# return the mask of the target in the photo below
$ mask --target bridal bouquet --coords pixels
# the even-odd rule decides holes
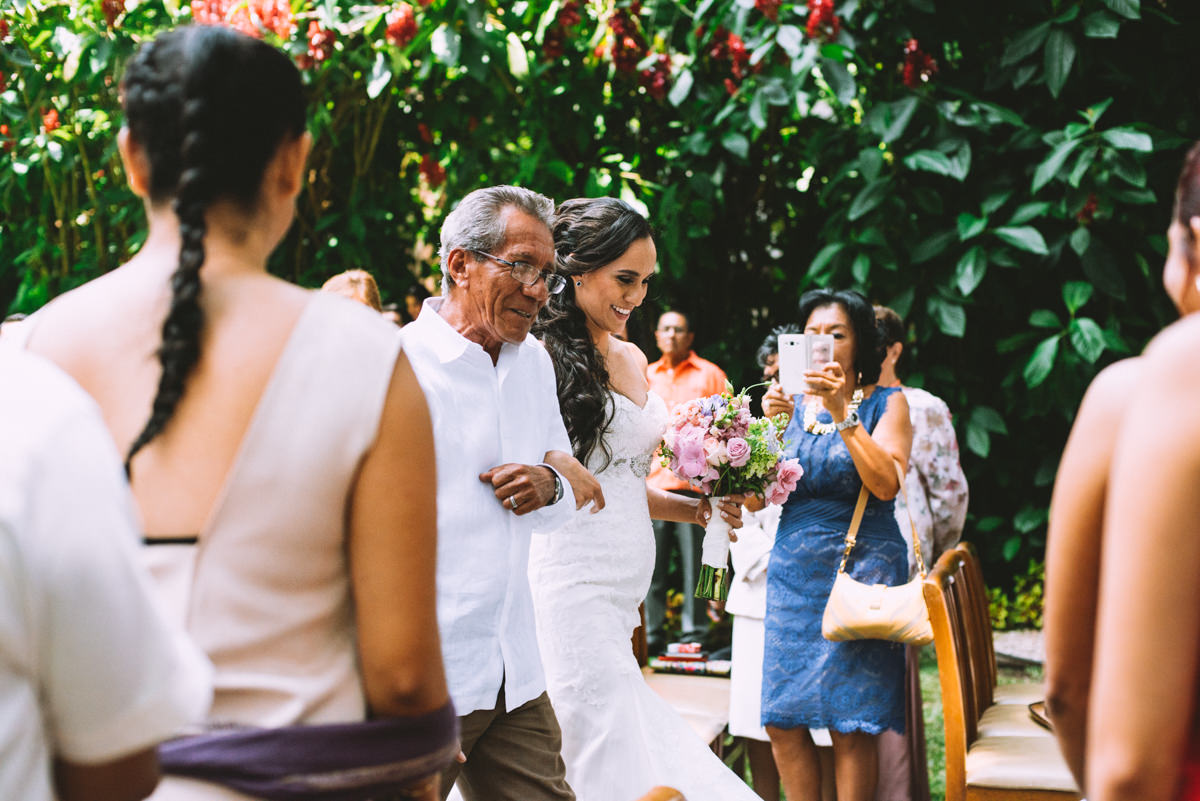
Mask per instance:
[[[746,390],[734,395],[731,385],[727,384],[726,392],[676,405],[660,447],[662,463],[677,476],[711,497],[712,509],[702,546],[702,560],[696,596],[707,599],[725,600],[728,589],[729,528],[716,506],[724,496],[732,494],[755,494],[763,496],[768,503],[783,504],[804,472],[797,459],[783,459],[782,435],[786,425],[785,418],[755,418],[749,411]]]

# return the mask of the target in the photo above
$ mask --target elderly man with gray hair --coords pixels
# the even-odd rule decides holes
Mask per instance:
[[[552,233],[553,200],[526,189],[499,185],[471,192],[447,217],[440,232],[444,296],[427,299],[417,320],[401,331],[404,348],[427,398],[435,434],[438,524],[437,614],[449,689],[460,718],[465,763],[453,767],[443,778],[443,799],[455,783],[465,799],[573,800],[560,754],[561,734],[546,692],[526,571],[532,529],[551,530],[567,522],[579,502],[603,503],[598,484],[574,458],[558,406],[554,370],[547,352],[530,334],[532,324],[552,293],[561,291],[566,281],[556,273]]]

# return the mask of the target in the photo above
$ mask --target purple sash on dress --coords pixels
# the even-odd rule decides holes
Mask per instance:
[[[157,752],[165,774],[211,782],[267,801],[364,801],[389,798],[402,792],[408,784],[439,772],[451,763],[459,752],[458,721],[450,701],[442,707],[424,715],[351,723],[293,726],[270,729],[233,729],[180,738],[163,743]]]

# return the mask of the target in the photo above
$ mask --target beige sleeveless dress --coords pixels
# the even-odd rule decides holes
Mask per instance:
[[[214,700],[208,723],[269,726],[363,720],[365,705],[357,661],[346,548],[348,502],[358,467],[375,439],[383,405],[400,347],[398,329],[361,305],[338,296],[315,293],[294,328],[255,411],[210,519],[194,544],[151,545],[142,550],[168,613],[181,623],[215,665]],[[238,799],[246,797],[205,783],[167,778],[151,798],[155,801]]]

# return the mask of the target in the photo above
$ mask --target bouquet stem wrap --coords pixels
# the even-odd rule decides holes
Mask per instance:
[[[706,526],[702,545],[701,564],[695,596],[704,599],[722,601],[726,600],[729,581],[728,571],[729,537],[731,527],[720,513],[719,504],[726,499],[724,495],[709,498],[712,512]]]

